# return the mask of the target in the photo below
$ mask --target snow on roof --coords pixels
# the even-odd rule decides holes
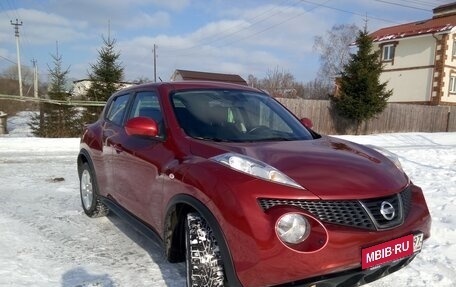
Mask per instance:
[[[414,22],[395,26],[386,27],[378,30],[370,34],[374,42],[379,42],[416,36],[428,34],[441,33],[449,33],[456,25],[456,15],[450,15],[448,16],[432,18],[427,20]]]

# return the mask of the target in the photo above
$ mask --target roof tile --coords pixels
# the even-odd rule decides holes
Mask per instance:
[[[380,29],[370,34],[374,42],[379,42],[391,40],[417,36],[425,34],[442,33],[451,31],[456,25],[456,15],[450,15],[444,17],[434,18],[422,21],[413,22],[395,26],[392,26]]]

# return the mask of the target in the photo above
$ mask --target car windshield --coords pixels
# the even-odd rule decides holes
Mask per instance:
[[[177,92],[172,95],[172,104],[179,124],[186,134],[194,138],[214,141],[231,142],[281,141],[304,140],[312,139],[310,132],[292,115],[272,98],[264,94],[247,91],[231,90],[194,90],[190,91]]]

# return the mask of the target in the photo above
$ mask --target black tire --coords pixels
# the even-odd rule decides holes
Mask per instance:
[[[197,213],[189,213],[187,216],[185,233],[186,245],[186,258],[187,280],[187,287],[194,287],[201,286],[210,287],[223,287],[225,279],[223,264],[220,253],[220,249],[213,233],[207,222]]]
[[[83,163],[79,177],[80,179],[80,189],[81,203],[84,211],[87,216],[91,217],[100,217],[105,216],[109,213],[109,209],[101,201],[98,192],[97,184],[92,171],[88,163]]]

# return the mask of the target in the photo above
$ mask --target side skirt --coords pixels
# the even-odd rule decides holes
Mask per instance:
[[[111,211],[115,213],[119,217],[125,221],[135,229],[146,237],[150,239],[159,246],[163,251],[164,245],[163,241],[156,231],[151,227],[129,212],[115,202],[105,197],[101,198],[101,200],[109,209]]]

